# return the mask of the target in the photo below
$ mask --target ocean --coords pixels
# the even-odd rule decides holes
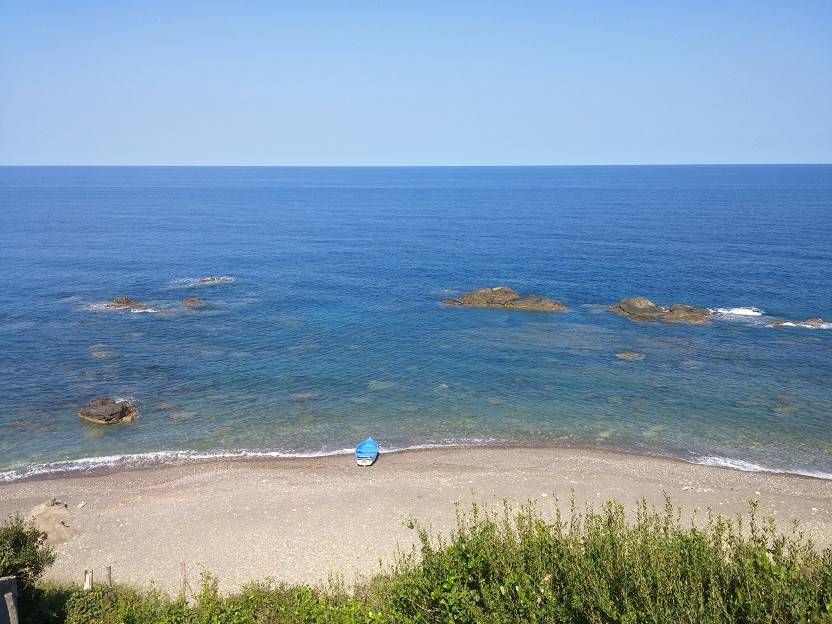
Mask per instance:
[[[260,168],[110,167],[0,168],[0,479],[222,456],[288,456],[341,453],[369,434],[381,442],[382,451],[434,445],[547,444],[617,449],[750,470],[773,470],[832,478],[832,325],[771,328],[774,319],[832,318],[832,166],[694,166],[358,168]],[[557,314],[445,306],[441,301],[475,287],[501,285],[562,300],[570,310]],[[713,322],[702,326],[634,322],[606,311],[609,304],[640,293],[661,304],[680,302],[714,309]],[[97,395],[130,398],[142,414],[134,423],[109,426],[86,425],[77,417],[78,408]],[[100,303],[125,295],[148,304],[144,312],[104,309]],[[622,362],[620,351],[638,351],[644,359]],[[180,300],[199,297],[205,305],[188,309]],[[199,285],[203,276],[223,276],[217,284]]]

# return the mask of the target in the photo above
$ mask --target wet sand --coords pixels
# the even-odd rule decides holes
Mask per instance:
[[[788,519],[797,518],[820,547],[832,544],[832,482],[807,477],[749,472],[687,464],[679,461],[594,450],[543,447],[523,448],[478,447],[422,450],[383,455],[372,469],[360,469],[349,456],[259,461],[217,461],[95,475],[24,481],[0,485],[0,516],[36,513],[54,544],[59,558],[46,576],[51,580],[82,582],[84,569],[93,569],[100,580],[107,565],[112,566],[114,581],[156,586],[176,594],[181,586],[183,561],[190,584],[195,587],[202,570],[218,575],[223,589],[234,589],[244,582],[270,577],[280,581],[316,583],[336,573],[348,583],[379,570],[379,560],[390,563],[397,547],[409,548],[415,535],[404,523],[413,517],[444,531],[454,526],[455,502],[467,507],[472,500],[495,505],[505,499],[518,504],[534,498],[545,513],[559,498],[566,507],[572,491],[580,504],[615,498],[632,508],[639,497],[661,507],[665,491],[687,515],[710,508],[727,515],[745,511],[749,499],[758,498],[762,513],[774,515],[784,528]],[[54,497],[67,505],[43,506]]]

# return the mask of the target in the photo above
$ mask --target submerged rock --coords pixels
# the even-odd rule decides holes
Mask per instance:
[[[198,307],[204,305],[204,301],[202,299],[193,297],[194,298],[185,298],[181,300],[182,304],[189,307]]]
[[[520,296],[515,290],[506,286],[498,286],[491,288],[481,288],[463,293],[459,299],[447,299],[442,302],[446,304],[470,307],[482,307],[516,309],[533,311],[562,312],[567,309],[565,305],[559,301],[535,295]]]
[[[628,361],[638,361],[644,359],[645,355],[642,353],[630,351],[616,353],[616,357],[621,360]]]
[[[785,327],[795,327],[818,328],[822,328],[826,323],[822,318],[810,318],[802,321],[794,320],[783,320],[779,319],[772,322],[770,326],[774,328]]]
[[[712,312],[706,308],[695,307],[684,304],[673,304],[669,307],[659,306],[643,296],[637,296],[623,299],[608,308],[609,311],[634,320],[659,321],[681,323],[703,324],[708,322]]]
[[[78,413],[79,417],[85,421],[96,424],[113,424],[123,422],[131,422],[139,416],[139,410],[131,401],[117,401],[108,397],[101,397],[89,401]]]
[[[103,307],[107,309],[124,310],[130,309],[131,310],[143,310],[149,307],[142,301],[130,299],[129,297],[123,296],[117,296],[112,301],[103,303]]]
[[[303,392],[301,393],[295,393],[290,395],[291,400],[298,402],[312,401],[320,397],[320,394],[316,392]]]

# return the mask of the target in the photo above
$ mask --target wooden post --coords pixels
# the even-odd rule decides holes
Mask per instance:
[[[112,587],[112,566],[108,565],[106,568],[106,572],[107,582],[108,587]]]
[[[85,570],[84,575],[85,573],[84,580],[83,588],[86,592],[86,590],[91,590],[93,587],[93,570]]]
[[[19,621],[14,596],[11,592],[7,592],[4,596],[10,624],[19,624]]]
[[[187,577],[186,564],[183,560],[181,563],[181,597],[184,598],[186,597]]]

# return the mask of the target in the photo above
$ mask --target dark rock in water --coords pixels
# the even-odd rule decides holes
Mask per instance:
[[[783,327],[798,327],[819,328],[823,327],[826,323],[822,318],[810,318],[802,321],[794,320],[781,320],[779,319],[772,322],[770,326],[774,328]]]
[[[97,424],[113,424],[123,422],[131,422],[139,416],[139,410],[131,401],[117,401],[111,398],[105,397],[92,399],[78,413],[79,417],[85,421]]]
[[[119,296],[114,298],[111,302],[106,302],[103,307],[110,309],[121,309],[142,310],[147,309],[148,306],[141,301],[131,299],[125,296]]]
[[[638,361],[644,359],[645,355],[638,352],[627,351],[623,352],[616,353],[616,357],[621,360],[630,361]]]
[[[506,286],[498,286],[493,288],[480,288],[469,292],[463,293],[460,299],[450,299],[442,302],[446,304],[473,307],[481,307],[500,308],[552,312],[562,312],[567,309],[565,305],[559,301],[535,295],[528,295],[522,296],[512,289]]]
[[[711,314],[710,310],[683,304],[674,304],[669,307],[659,306],[643,296],[624,298],[616,304],[610,306],[608,310],[625,317],[636,320],[657,321],[700,324],[708,323]]]
[[[204,305],[204,301],[199,298],[186,298],[181,300],[182,304],[189,307],[198,307]]]

